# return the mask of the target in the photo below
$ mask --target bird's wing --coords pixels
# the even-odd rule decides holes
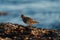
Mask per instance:
[[[24,17],[28,20],[33,20],[33,19],[29,17]]]
[[[36,21],[31,18],[27,17],[28,21],[33,24],[40,23]]]

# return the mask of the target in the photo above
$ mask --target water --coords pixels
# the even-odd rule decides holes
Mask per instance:
[[[60,0],[0,0],[0,11],[4,12],[8,12],[9,14],[6,16],[0,16],[0,23],[5,22],[9,22],[14,23],[21,24],[25,25],[22,20],[20,16],[22,13],[25,14],[25,15],[30,17],[39,22],[41,23],[39,24],[33,25],[41,28],[54,29],[60,29],[59,27],[60,25],[59,26],[60,22]]]

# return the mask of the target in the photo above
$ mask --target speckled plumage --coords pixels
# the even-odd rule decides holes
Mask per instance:
[[[33,24],[35,24],[40,23],[36,21],[31,18],[26,16],[22,14],[21,17],[24,23],[29,24],[31,26]]]

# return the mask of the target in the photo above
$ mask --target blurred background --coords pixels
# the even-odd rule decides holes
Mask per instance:
[[[4,16],[0,16],[0,23],[11,22],[9,23],[14,23],[21,24],[25,25],[22,20],[20,16],[21,16],[22,13],[29,17],[30,17],[39,22],[41,23],[39,24],[33,25],[39,28],[53,29],[60,30],[60,0],[0,0],[0,12],[8,12],[8,15]]]

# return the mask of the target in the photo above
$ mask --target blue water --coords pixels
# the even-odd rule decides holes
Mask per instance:
[[[60,31],[60,0],[0,0],[0,11],[2,12],[6,12],[10,13],[6,16],[0,16],[0,23],[4,22],[2,23],[8,22],[21,24],[25,25],[22,20],[20,16],[22,13],[29,17],[30,17],[39,22],[41,23],[39,24],[33,25],[40,28],[54,29],[59,29]]]

